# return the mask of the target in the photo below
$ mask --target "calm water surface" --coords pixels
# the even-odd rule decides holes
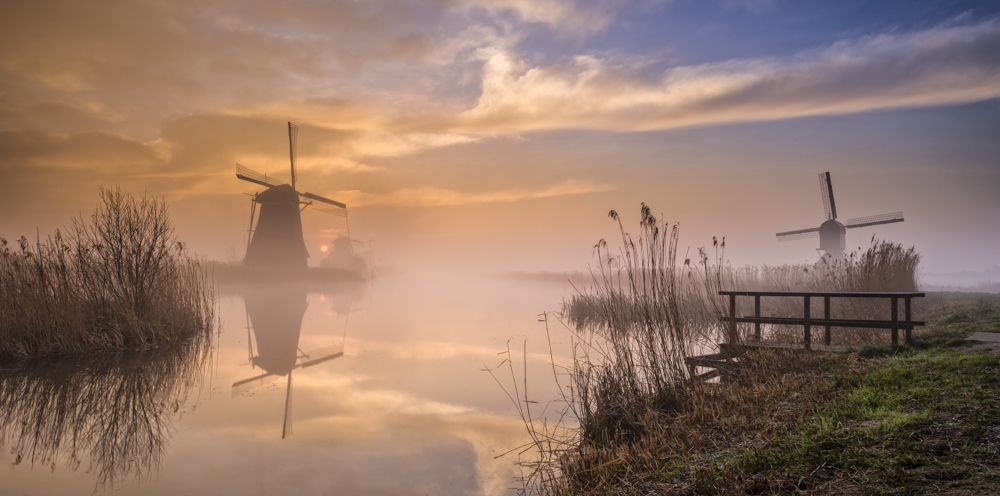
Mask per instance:
[[[356,285],[269,288],[223,287],[220,296],[221,331],[209,352],[194,350],[147,356],[127,362],[94,360],[0,374],[3,450],[0,454],[2,494],[418,494],[510,494],[516,472],[512,457],[494,457],[528,441],[521,420],[507,397],[484,367],[500,364],[509,339],[520,363],[526,338],[530,397],[543,402],[555,397],[544,327],[538,320],[539,312],[558,309],[561,299],[572,291],[568,284],[522,282],[510,278],[415,274],[383,277]],[[500,378],[510,387],[509,370],[502,368]]]

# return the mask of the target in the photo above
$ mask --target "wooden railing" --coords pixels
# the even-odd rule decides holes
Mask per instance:
[[[900,328],[904,330],[906,343],[910,342],[912,329],[916,326],[923,326],[925,322],[912,320],[911,303],[913,298],[926,296],[921,292],[786,292],[764,291],[719,291],[720,296],[729,296],[729,315],[721,317],[729,326],[729,344],[735,344],[737,340],[737,323],[754,323],[754,338],[759,341],[761,337],[761,324],[770,324],[803,326],[805,347],[811,350],[811,327],[816,326],[824,326],[824,344],[830,346],[832,327],[891,329],[892,345],[898,345],[898,336]],[[890,320],[844,319],[831,318],[831,298],[886,298],[891,300]],[[761,316],[761,297],[802,297],[804,302],[802,318],[769,317]],[[754,297],[754,316],[741,316],[737,315],[737,296]],[[812,318],[810,301],[814,298],[824,298],[824,318]],[[904,303],[904,317],[900,321],[898,303],[901,298]]]

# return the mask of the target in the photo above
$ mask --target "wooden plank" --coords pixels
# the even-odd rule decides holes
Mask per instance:
[[[976,332],[967,338],[967,340],[986,342],[1000,342],[1000,333],[980,332]]]
[[[901,297],[924,297],[926,293],[920,292],[786,292],[764,291],[719,291],[718,295],[728,296],[732,295],[741,296],[793,297],[800,297],[809,296],[822,297],[827,296],[849,298],[878,298]]]
[[[800,343],[789,343],[766,341],[753,341],[749,340],[742,343],[742,346],[753,349],[785,349],[804,350],[805,346]],[[848,347],[837,345],[827,345],[811,344],[811,351],[841,352],[845,352]]]
[[[865,328],[872,328],[891,329],[893,324],[892,320],[868,320],[846,319],[813,319],[809,319],[810,325],[821,326]],[[740,323],[754,323],[797,326],[804,326],[807,321],[803,318],[773,317],[737,317],[736,321]],[[898,321],[897,325],[900,329],[926,325],[924,321]],[[731,320],[728,316],[724,317],[727,322]]]

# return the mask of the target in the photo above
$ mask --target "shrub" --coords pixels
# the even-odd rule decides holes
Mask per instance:
[[[38,238],[33,245],[23,235],[13,247],[0,237],[0,356],[20,357],[154,348],[179,342],[195,334],[210,332],[213,316],[214,297],[209,276],[176,238],[165,203],[144,195],[138,198],[116,189],[100,189],[101,200],[89,221],[74,219],[65,236],[59,230],[44,240]]]

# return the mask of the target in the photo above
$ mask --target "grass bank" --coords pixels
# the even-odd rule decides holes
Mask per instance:
[[[528,491],[543,494],[729,494],[798,491],[879,493],[906,486],[911,493],[930,480],[970,481],[974,484],[991,484],[992,467],[981,477],[955,467],[982,457],[982,449],[941,463],[915,454],[916,443],[933,443],[934,426],[968,422],[952,435],[973,439],[989,421],[959,414],[969,408],[991,418],[998,374],[994,355],[970,355],[954,349],[971,332],[988,328],[997,316],[996,301],[932,297],[915,308],[916,317],[933,323],[912,347],[895,348],[887,343],[887,332],[839,329],[834,340],[859,349],[840,355],[771,350],[751,351],[722,383],[707,384],[691,377],[684,358],[703,353],[722,338],[718,319],[724,312],[718,289],[862,291],[915,291],[919,254],[894,243],[876,242],[862,254],[814,265],[735,269],[722,262],[723,241],[714,243],[714,258],[703,248],[694,262],[678,256],[678,228],[657,219],[643,204],[638,233],[630,236],[613,210],[610,215],[621,227],[621,247],[615,255],[603,240],[594,248],[598,258],[591,287],[567,303],[562,315],[574,337],[570,367],[552,368],[567,409],[555,422],[546,417],[531,418],[528,395],[517,401],[539,455],[525,464]],[[869,301],[849,301],[833,310],[838,317],[885,318],[889,310]],[[793,342],[802,329],[771,326],[764,338]],[[802,312],[800,299],[793,305],[780,301],[764,311],[771,316]],[[741,326],[727,342],[747,336],[751,329]]]
[[[44,239],[39,236],[33,243],[23,236],[11,246],[6,239],[0,239],[0,357],[29,357],[147,349],[176,344],[195,335],[208,333],[212,327],[214,300],[210,277],[176,238],[165,203],[149,197],[135,197],[116,189],[101,190],[100,201],[90,219],[75,219],[65,232],[59,231]]]
[[[973,332],[1000,332],[1000,297],[993,295],[939,295],[928,327],[910,347],[866,346],[842,355],[765,351],[754,355],[735,382],[707,386],[693,397],[701,402],[676,413],[661,413],[647,424],[643,435],[627,442],[581,445],[564,453],[559,462],[559,473],[541,492],[552,494],[761,494],[790,493],[833,494],[986,494],[1000,492],[1000,358],[996,350],[982,349],[963,340]]]

